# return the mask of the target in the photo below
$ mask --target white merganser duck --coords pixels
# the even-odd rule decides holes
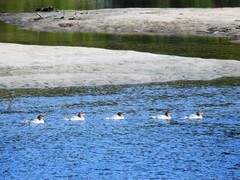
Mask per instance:
[[[86,115],[82,112],[79,112],[77,116],[74,116],[69,118],[65,118],[65,120],[74,121],[84,121],[85,120],[84,115]]]
[[[170,117],[171,113],[172,112],[168,111],[164,113],[166,114],[164,115],[150,116],[150,118],[155,119],[169,120],[171,119],[171,115]]]
[[[202,115],[203,113],[201,111],[197,111],[199,112],[196,112],[196,114],[191,114],[187,116],[183,117],[186,119],[202,119],[203,118]]]
[[[114,116],[104,118],[104,119],[109,120],[123,120],[124,118],[123,113],[122,112],[118,112],[117,115],[112,115]]]
[[[38,115],[37,119],[32,119],[25,122],[24,124],[44,124],[44,116],[40,114],[41,115]]]

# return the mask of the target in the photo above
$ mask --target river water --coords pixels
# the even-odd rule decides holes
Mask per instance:
[[[240,152],[240,122],[240,86],[216,85],[166,85],[156,84],[154,85],[135,85],[80,88],[68,90],[62,88],[60,92],[42,93],[34,96],[27,93],[15,97],[2,99],[0,103],[1,110],[0,125],[0,133],[1,141],[0,156],[1,162],[0,179],[139,179],[238,179],[240,175]],[[22,121],[36,117],[38,113],[43,113],[45,117],[45,125],[21,125]],[[169,109],[172,113],[172,121],[167,121],[150,119],[150,115],[162,114]],[[80,111],[84,111],[86,120],[82,122],[65,121],[64,118],[76,114]],[[181,118],[198,110],[204,111],[203,120],[187,120]],[[125,120],[104,120],[102,119],[119,111],[124,112]]]

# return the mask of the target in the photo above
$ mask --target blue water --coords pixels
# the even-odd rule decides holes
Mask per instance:
[[[0,99],[1,114],[0,119],[0,179],[240,179],[240,86],[189,86],[167,85],[132,85],[134,86],[99,87],[91,88],[85,91],[72,94],[65,94],[33,96],[23,96]],[[21,121],[36,117],[40,113],[44,114],[46,123],[42,125],[21,125]],[[63,118],[75,114],[79,111],[85,111],[86,122],[72,122],[64,121]],[[162,114],[169,109],[172,113],[172,121],[166,121],[149,119],[150,115]],[[185,120],[180,118],[198,110],[204,111],[203,120]],[[123,110],[126,120],[118,121],[102,120],[105,117],[116,113]]]

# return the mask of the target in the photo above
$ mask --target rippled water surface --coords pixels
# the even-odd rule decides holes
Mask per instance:
[[[0,99],[1,114],[0,119],[0,157],[1,161],[0,174],[0,179],[134,179],[229,179],[238,179],[240,175],[240,145],[239,141],[240,135],[240,86],[201,86],[157,85],[133,85],[131,86],[116,86],[94,87],[71,90],[62,89],[58,93],[31,95],[22,95]],[[45,116],[45,125],[21,125],[21,121],[37,117],[42,112]],[[85,111],[86,122],[69,122],[62,119],[75,114],[79,111]],[[172,113],[172,121],[166,121],[149,119],[150,115],[161,114],[170,109]],[[180,118],[198,110],[204,111],[204,120],[187,120]],[[102,120],[104,117],[114,114],[119,111],[123,111],[125,115],[125,120],[119,121]]]

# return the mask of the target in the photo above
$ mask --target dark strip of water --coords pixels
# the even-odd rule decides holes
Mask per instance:
[[[182,56],[193,57],[209,58],[224,59],[233,59],[240,60],[240,43],[230,43],[228,38],[208,37],[189,36],[143,35],[126,35],[95,33],[85,33],[49,32],[43,32],[26,30],[20,29],[15,25],[8,24],[0,22],[0,42],[9,43],[29,44],[40,45],[67,46],[77,46],[90,47],[103,48],[117,50],[133,50],[143,52],[149,52],[159,54],[165,54]]]
[[[236,86],[240,86],[240,77],[224,77],[226,78],[221,78],[209,81],[180,81],[151,83],[145,84],[136,84],[114,85],[107,85],[95,87],[95,86],[73,87],[61,88],[57,88],[35,89],[34,88],[28,89],[0,89],[0,97],[3,99],[8,98],[12,98],[28,96],[47,96],[51,97],[58,96],[71,96],[76,94],[80,95],[89,94],[96,96],[100,94],[102,95],[105,94],[105,95],[110,94],[115,94],[119,93],[123,89],[132,87],[132,88],[136,87],[161,86],[182,87],[186,87],[190,88],[191,87],[214,86],[218,87],[219,86],[229,86],[233,87]]]

